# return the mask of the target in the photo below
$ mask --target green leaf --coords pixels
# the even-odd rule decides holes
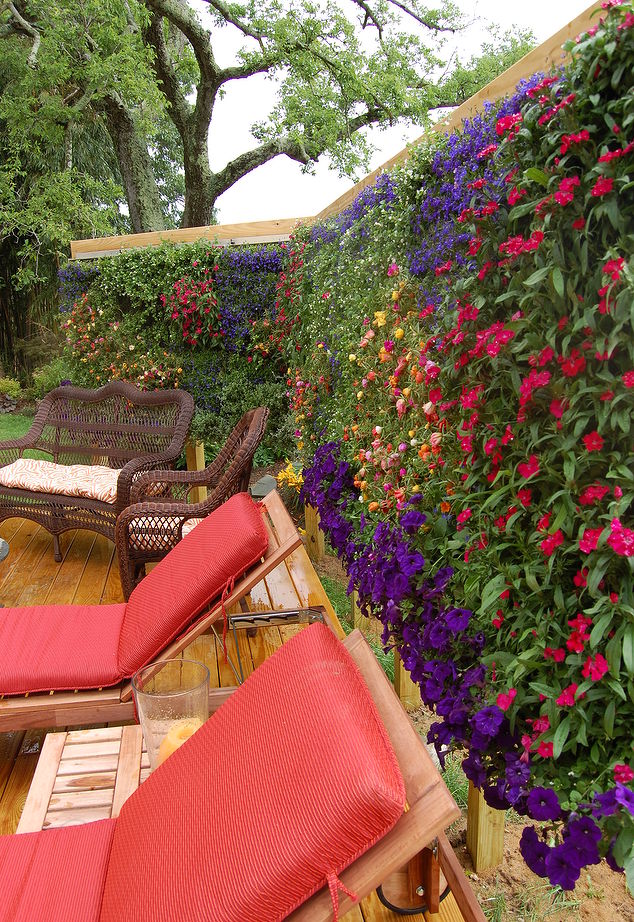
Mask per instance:
[[[570,716],[566,716],[560,723],[555,732],[553,740],[553,758],[557,759],[561,753],[570,733]]]
[[[592,649],[596,648],[603,638],[605,633],[612,621],[613,617],[613,613],[607,613],[601,617],[593,627],[590,636],[590,645]]]
[[[536,285],[549,275],[550,271],[550,266],[544,266],[531,274],[528,278],[523,281],[523,284],[528,287],[533,287]]]
[[[541,170],[535,167],[529,167],[524,174],[527,179],[537,183],[547,189],[548,184],[548,174]]]
[[[629,675],[634,675],[634,624],[630,624],[626,627],[623,639],[622,654],[625,667]]]
[[[501,592],[504,590],[506,582],[504,574],[498,573],[485,584],[482,592],[481,603],[477,613],[484,613],[494,604],[498,603]]]
[[[555,267],[552,272],[552,280],[555,290],[560,297],[564,297],[564,281],[563,276],[561,270],[557,267]]]
[[[616,704],[613,698],[608,704],[603,717],[603,724],[606,734],[609,738],[613,738],[614,734],[614,723],[616,708]]]

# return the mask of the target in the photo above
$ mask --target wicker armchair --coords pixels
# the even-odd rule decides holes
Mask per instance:
[[[191,520],[199,520],[207,515],[236,493],[248,490],[254,455],[264,435],[269,414],[268,408],[260,407],[244,414],[227,439],[222,449],[212,463],[201,471],[156,471],[143,473],[136,481],[131,492],[131,505],[121,513],[117,522],[115,539],[118,555],[122,587],[126,600],[144,573],[146,564],[162,559],[195,523]],[[208,494],[206,499],[196,502],[187,502],[192,490],[206,488]]]
[[[12,517],[28,518],[40,524],[53,535],[56,561],[60,561],[59,534],[71,529],[84,528],[100,533],[113,540],[117,516],[129,503],[133,484],[140,473],[153,468],[168,468],[178,459],[183,448],[194,411],[194,402],[190,394],[178,389],[143,392],[130,383],[115,381],[95,390],[66,386],[55,388],[41,400],[31,428],[22,438],[0,442],[0,469],[24,457],[25,451],[35,449],[49,454],[54,463],[60,465],[99,466],[119,471],[116,481],[116,498],[113,502],[26,486],[21,488],[0,485],[0,521]]]

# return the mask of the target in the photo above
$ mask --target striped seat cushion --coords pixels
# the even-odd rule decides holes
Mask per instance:
[[[326,626],[316,623],[295,636],[262,665],[194,735],[149,777],[124,805],[117,821],[105,886],[101,922],[133,919],[137,922],[274,922],[285,918],[310,896],[327,884],[335,895],[340,888],[339,873],[387,832],[404,812],[405,798],[404,783],[392,747],[368,689],[349,654]]]
[[[98,922],[108,859],[116,820],[108,819],[81,825],[49,829],[38,832],[0,837],[0,922]]]
[[[116,503],[119,470],[99,465],[63,465],[43,460],[20,458],[10,464],[0,468],[0,484],[12,488],[23,489],[36,492],[80,497],[97,500],[111,504]]]

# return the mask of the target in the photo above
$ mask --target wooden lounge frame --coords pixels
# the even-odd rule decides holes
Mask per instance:
[[[358,667],[371,694],[392,743],[404,779],[408,807],[392,830],[339,875],[345,885],[361,899],[396,873],[412,891],[423,881],[424,898],[431,913],[438,910],[438,866],[442,870],[465,922],[485,922],[485,918],[443,830],[461,815],[424,745],[360,631],[355,630],[343,642]],[[87,739],[85,765],[91,764],[95,772],[101,744],[94,742],[90,730],[77,733],[54,733],[47,736],[17,832],[33,832],[54,826],[86,822],[96,817],[91,810],[82,809],[79,795],[63,793],[83,787],[91,794],[79,778],[69,777],[63,754],[67,736],[71,744],[71,751],[79,749],[80,736]],[[147,775],[147,760],[143,763],[140,727],[130,726],[122,728],[117,756],[104,756],[104,768],[112,768],[109,816],[116,817],[123,804]],[[287,917],[294,922],[326,922],[333,918],[330,891],[325,887]],[[356,904],[341,892],[339,912],[341,917]],[[85,782],[94,785],[94,773]]]
[[[0,697],[0,732],[18,729],[76,726],[94,723],[119,722],[134,719],[134,705],[130,680],[117,686],[99,689],[26,694],[19,696]],[[249,570],[224,600],[224,606],[228,609],[246,596],[251,589],[301,545],[301,539],[290,516],[277,492],[273,491],[262,501],[262,512],[268,535],[268,545],[266,553],[260,562]],[[160,652],[156,659],[167,659],[179,656],[190,643],[210,628],[215,621],[222,616],[223,604],[218,599],[203,617],[198,619]],[[219,707],[231,691],[227,689],[210,689],[209,705],[211,711]]]

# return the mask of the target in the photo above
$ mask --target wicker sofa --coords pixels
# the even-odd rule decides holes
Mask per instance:
[[[22,438],[0,442],[0,521],[13,517],[27,518],[39,523],[53,535],[55,560],[60,561],[59,535],[67,530],[85,528],[102,534],[114,541],[116,517],[129,504],[131,487],[140,473],[151,469],[171,467],[182,451],[194,410],[194,401],[188,393],[179,389],[143,392],[127,382],[115,381],[95,390],[66,386],[57,387],[41,400],[31,429]],[[52,463],[33,462],[24,458],[25,452],[36,449],[49,455]]]

